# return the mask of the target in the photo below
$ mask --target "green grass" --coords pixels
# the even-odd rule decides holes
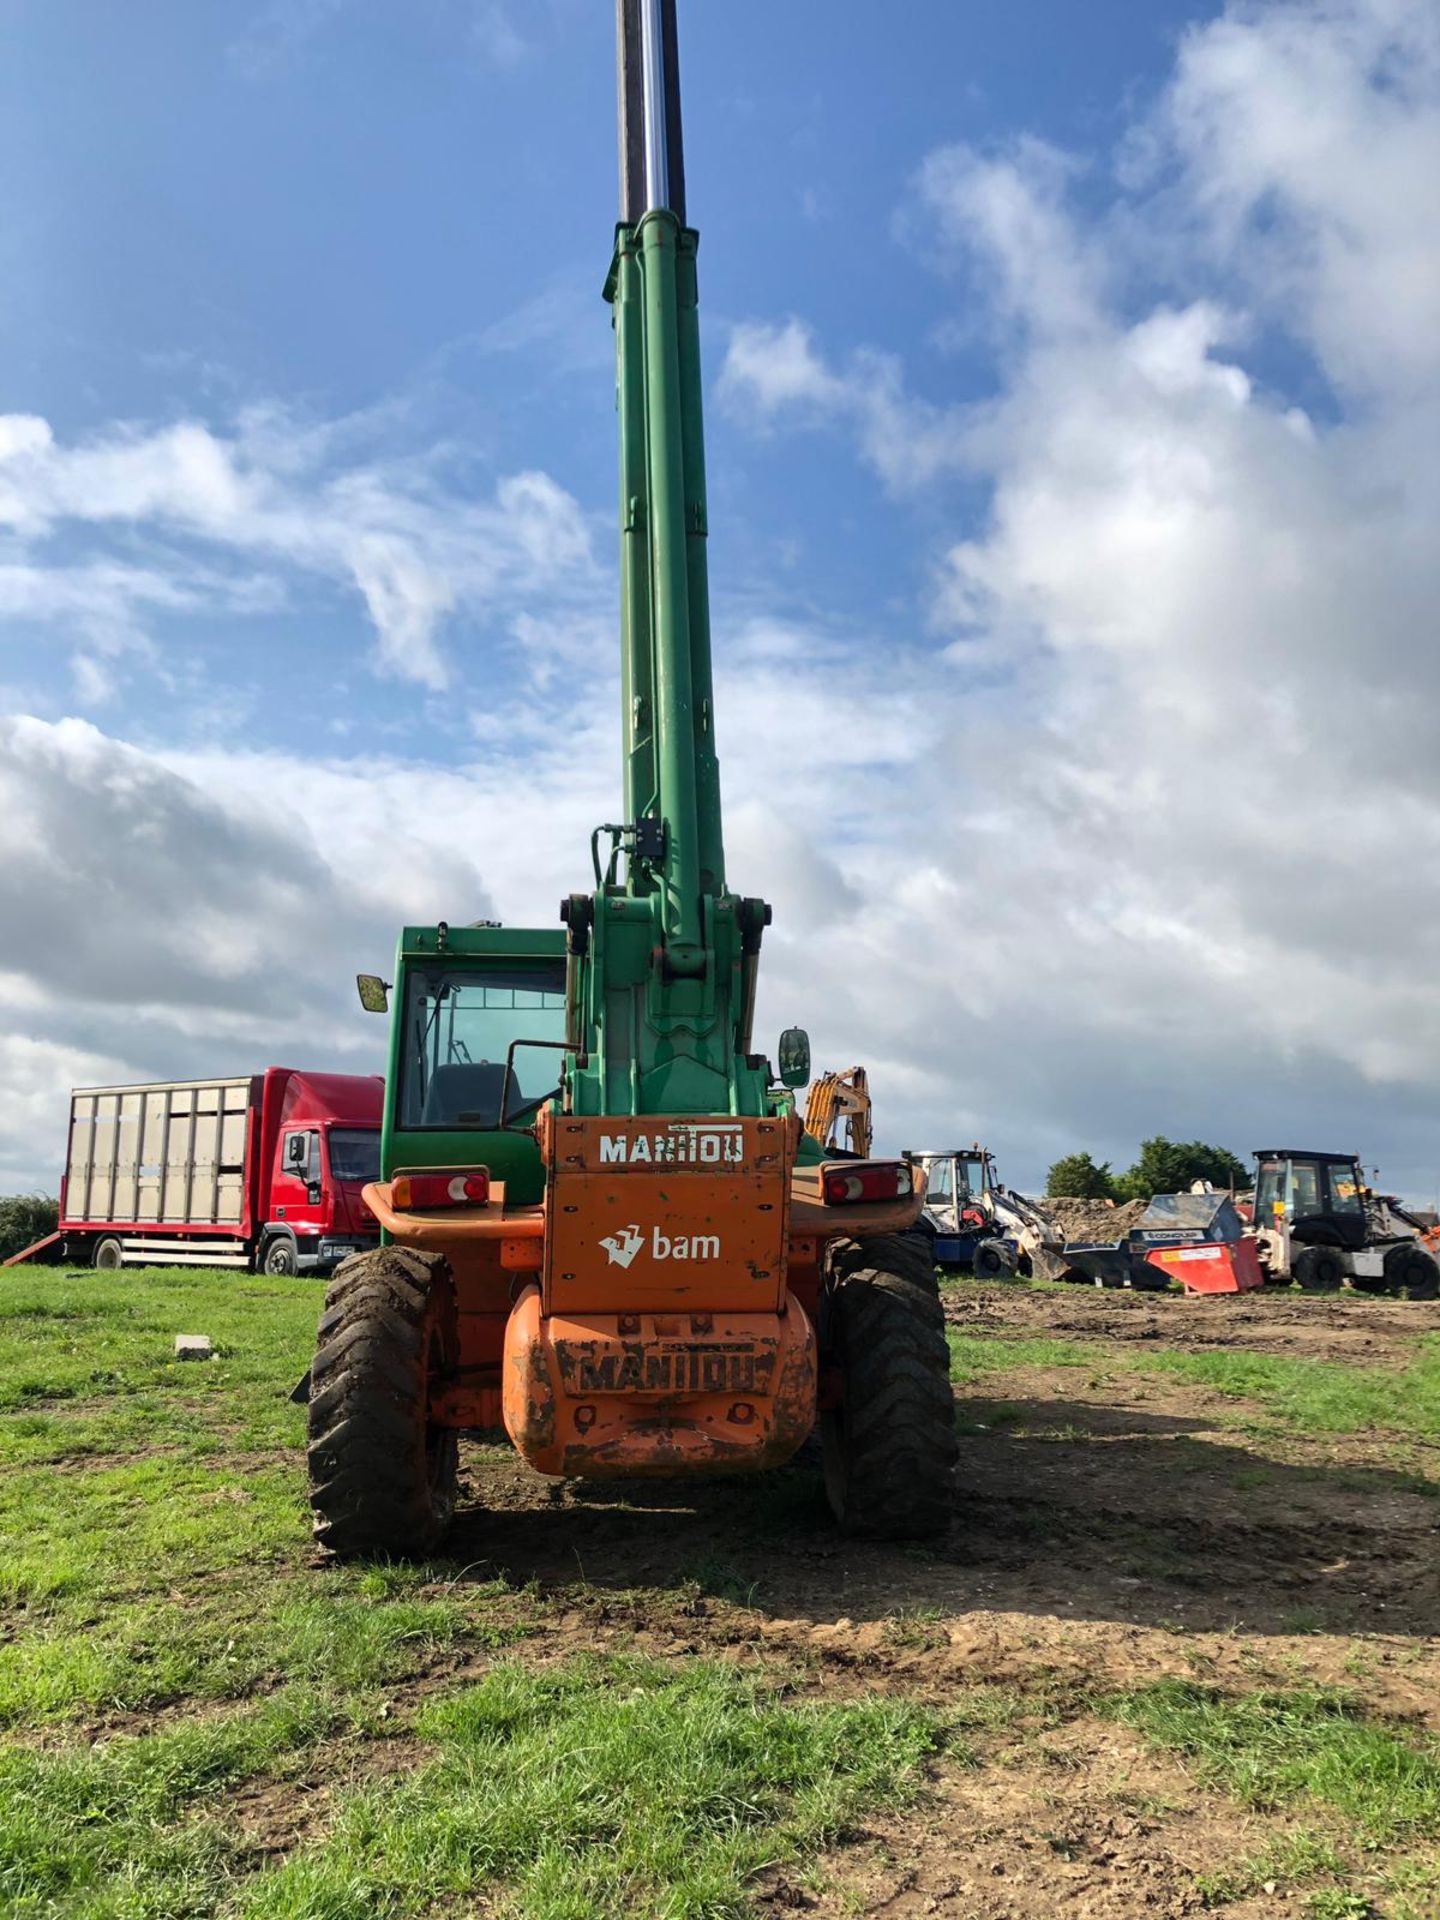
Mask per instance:
[[[950,1349],[952,1380],[965,1385],[997,1371],[1020,1367],[1051,1368],[1092,1367],[1108,1357],[1096,1346],[1061,1339],[1041,1338],[1010,1339],[968,1335],[949,1329],[947,1335]]]
[[[304,1410],[289,1403],[288,1391],[308,1364],[322,1292],[313,1280],[142,1270],[74,1275],[22,1268],[0,1281],[0,1408],[0,1518],[0,1730],[152,1710],[182,1699],[219,1703],[299,1681],[339,1693],[389,1684],[451,1646],[496,1647],[526,1630],[506,1589],[476,1583],[442,1594],[429,1570],[309,1567],[310,1524],[303,1479]],[[172,1359],[176,1331],[205,1331],[217,1342],[219,1358],[199,1363]]]
[[[1227,1350],[1193,1352],[1164,1349],[1141,1351],[1059,1339],[974,1336],[949,1330],[953,1380],[964,1386],[1016,1368],[1079,1369],[1161,1373],[1258,1406],[1273,1424],[1298,1435],[1387,1431],[1425,1438],[1440,1438],[1440,1335],[1430,1334],[1400,1344],[1411,1354],[1405,1367],[1359,1367],[1330,1362]]]
[[[548,1671],[503,1664],[476,1685],[426,1708],[416,1730],[440,1751],[418,1774],[361,1791],[342,1811],[330,1837],[247,1888],[238,1910],[250,1920],[325,1920],[374,1911],[399,1918],[502,1887],[522,1920],[581,1920],[635,1914],[714,1920],[752,1912],[746,1888],[760,1870],[842,1840],[863,1811],[914,1795],[939,1733],[922,1709],[882,1699],[835,1706],[790,1703],[728,1666],[701,1662],[677,1669],[638,1659],[586,1659]]]
[[[1313,1434],[1403,1429],[1407,1434],[1431,1438],[1440,1436],[1440,1336],[1426,1335],[1411,1344],[1414,1357],[1405,1369],[1359,1367],[1258,1353],[1158,1351],[1135,1357],[1133,1364],[1229,1395],[1258,1402],[1270,1417],[1291,1431]]]
[[[1440,1839],[1440,1743],[1364,1716],[1351,1695],[1336,1689],[1265,1690],[1242,1696],[1172,1678],[1109,1700],[1108,1711],[1161,1747],[1181,1752],[1204,1784],[1221,1787],[1258,1811],[1301,1805],[1321,1808],[1340,1817],[1350,1831],[1377,1843],[1419,1835]]]
[[[544,1625],[549,1599],[440,1566],[319,1566],[312,1557],[303,1468],[304,1413],[286,1395],[308,1362],[321,1293],[315,1282],[168,1271],[73,1275],[20,1271],[0,1277],[0,1912],[17,1920],[399,1920],[492,1909],[535,1920],[637,1913],[679,1920],[747,1915],[764,1868],[790,1864],[792,1880],[877,1805],[910,1799],[947,1734],[952,1762],[1093,1708],[1047,1682],[955,1688],[942,1722],[893,1695],[822,1702],[761,1667],[612,1657],[522,1664],[504,1651]],[[1322,1828],[1313,1844],[1276,1840],[1231,1875],[1235,1885],[1261,1871],[1303,1891],[1316,1918],[1361,1911],[1329,1852],[1332,1826],[1381,1848],[1398,1877],[1440,1822],[1440,1755],[1412,1731],[1366,1718],[1347,1695],[1302,1689],[1237,1696],[1172,1681],[1111,1700],[1108,1710],[1183,1758],[1202,1786]],[[987,1423],[1036,1429],[1017,1369],[1077,1368],[1090,1389],[1154,1368],[1234,1396],[1291,1432],[1435,1431],[1440,1341],[1415,1342],[1404,1368],[1366,1370],[1239,1355],[1133,1354],[1074,1341],[951,1336],[956,1379],[995,1381]],[[757,1484],[743,1523],[780,1542],[821,1525],[818,1479],[795,1473]],[[692,1570],[694,1592],[764,1609],[744,1551],[721,1532]],[[900,1646],[922,1649],[944,1632],[936,1606],[900,1604],[886,1631]],[[198,1365],[172,1359],[176,1331],[209,1333],[219,1357]],[[1431,1886],[1413,1873],[1384,1911],[1419,1917]]]
[[[211,1914],[244,1857],[231,1825],[200,1812],[228,1789],[257,1775],[285,1772],[346,1721],[333,1703],[311,1693],[279,1694],[257,1710],[221,1719],[192,1721],[147,1737],[119,1737],[101,1746],[41,1751],[14,1748],[0,1754],[0,1898],[13,1920],[63,1913],[92,1920],[104,1917]]]
[[[370,1784],[334,1795],[330,1830],[273,1867],[263,1840],[226,1812],[225,1794],[259,1778],[285,1789],[324,1742],[379,1729],[308,1689],[280,1694],[259,1709],[89,1749],[14,1750],[0,1758],[0,1900],[13,1920],[232,1916],[263,1920],[350,1920],[353,1915],[417,1916],[448,1900],[504,1889],[512,1913],[533,1920],[575,1920],[642,1913],[710,1920],[752,1912],[747,1889],[761,1870],[843,1840],[862,1811],[913,1797],[941,1737],[931,1716],[907,1703],[795,1704],[762,1679],[706,1662],[676,1670],[638,1659],[583,1657],[542,1671],[502,1663],[483,1679],[421,1709],[402,1765],[381,1766]]]

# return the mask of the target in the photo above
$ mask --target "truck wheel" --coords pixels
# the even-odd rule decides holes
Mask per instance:
[[[286,1234],[272,1236],[263,1246],[259,1270],[265,1274],[278,1275],[294,1275],[297,1271],[297,1256],[295,1246]]]
[[[972,1268],[976,1278],[994,1279],[1006,1276],[1015,1271],[1016,1263],[1009,1247],[1004,1242],[991,1238],[978,1242],[973,1253]]]
[[[123,1264],[123,1251],[120,1240],[113,1237],[105,1237],[97,1243],[92,1258],[93,1268],[104,1271],[119,1270]]]
[[[826,1491],[835,1516],[848,1533],[886,1539],[918,1538],[944,1531],[951,1517],[957,1448],[954,1404],[943,1318],[932,1257],[914,1236],[885,1235],[841,1244],[834,1250],[822,1314],[826,1357],[840,1368],[844,1390],[842,1407],[822,1414],[821,1425]]]
[[[318,1544],[341,1556],[421,1556],[433,1549],[452,1518],[456,1495],[458,1449],[456,1433],[428,1421],[430,1381],[457,1364],[458,1325],[453,1285],[444,1257],[386,1245],[343,1261],[331,1279],[319,1325],[308,1410],[310,1498]]]
[[[1339,1255],[1333,1248],[1318,1246],[1303,1247],[1292,1262],[1292,1277],[1302,1290],[1309,1292],[1332,1292],[1341,1289],[1344,1276],[1344,1267]]]
[[[1440,1270],[1432,1256],[1417,1247],[1400,1247],[1391,1250],[1384,1259],[1384,1276],[1386,1288],[1398,1293],[1403,1288],[1410,1299],[1433,1299],[1440,1295]]]

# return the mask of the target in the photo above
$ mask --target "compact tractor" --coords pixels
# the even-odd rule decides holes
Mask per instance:
[[[337,1554],[417,1554],[433,1549],[453,1515],[459,1433],[503,1424],[522,1457],[543,1475],[611,1477],[753,1471],[785,1463],[819,1424],[828,1497],[843,1528],[880,1537],[923,1536],[947,1524],[956,1445],[945,1336],[928,1237],[916,1232],[924,1181],[903,1161],[830,1157],[803,1131],[791,1090],[809,1079],[809,1042],[798,1028],[781,1036],[776,1075],[751,1041],[766,903],[731,891],[725,873],[711,662],[695,232],[687,225],[674,0],[619,0],[621,211],[607,285],[617,352],[620,463],[623,815],[592,836],[593,888],[565,899],[555,931],[441,923],[402,930],[393,984],[362,976],[362,1003],[392,1013],[379,1181],[365,1189],[384,1241],[336,1271],[321,1319],[309,1390],[309,1474],[318,1540]]]

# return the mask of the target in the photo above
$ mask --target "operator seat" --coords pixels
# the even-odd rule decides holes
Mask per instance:
[[[505,1078],[505,1066],[496,1063],[478,1062],[440,1066],[434,1069],[425,1093],[421,1122],[424,1127],[469,1126],[496,1129],[502,1125],[500,1110]],[[512,1085],[512,1098],[520,1091]]]

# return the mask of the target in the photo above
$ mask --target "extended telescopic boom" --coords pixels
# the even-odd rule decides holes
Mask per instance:
[[[624,818],[616,833],[626,854],[624,877],[603,873],[594,900],[574,898],[567,906],[581,1015],[580,1058],[570,1075],[574,1110],[584,1112],[764,1112],[766,1076],[748,1056],[756,955],[767,910],[726,892],[714,715],[707,554],[708,533],[696,266],[698,236],[687,224],[675,0],[617,0],[621,214],[606,294],[614,308],[620,452]]]

